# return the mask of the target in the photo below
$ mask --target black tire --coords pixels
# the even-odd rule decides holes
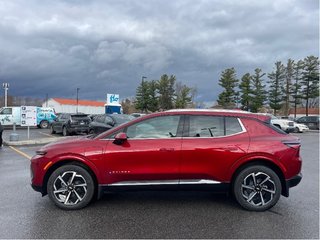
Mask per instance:
[[[295,127],[294,132],[295,133],[299,133],[300,131],[298,127]]]
[[[51,124],[50,129],[50,134],[55,134],[56,132],[54,130],[53,126]]]
[[[90,132],[87,134],[94,134],[94,130],[92,129],[88,131]]]
[[[54,171],[51,175],[48,180],[47,186],[47,190],[50,200],[57,206],[62,209],[67,210],[75,210],[80,209],[86,207],[90,203],[93,198],[95,190],[95,185],[92,177],[89,172],[82,167],[77,165],[68,164],[60,167]],[[61,192],[54,193],[57,189]],[[59,180],[63,178],[63,182]]]
[[[45,120],[44,120],[40,122],[40,128],[43,129],[50,127],[49,126],[49,122]]]
[[[244,169],[238,174],[234,180],[233,185],[233,191],[235,198],[240,205],[245,209],[251,211],[264,211],[273,207],[278,201],[280,197],[282,189],[281,183],[279,178],[277,174],[271,169],[265,166],[261,165],[253,165],[255,166],[250,166]],[[256,184],[254,184],[254,179],[256,180]],[[258,184],[264,182],[261,186]],[[270,180],[266,180],[269,176]]]
[[[66,127],[67,126],[63,126],[62,133],[63,136],[69,136],[70,135]]]

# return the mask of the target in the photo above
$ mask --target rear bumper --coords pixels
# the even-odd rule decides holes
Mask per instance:
[[[288,197],[289,195],[289,188],[296,186],[299,184],[302,178],[302,173],[299,173],[299,174],[290,179],[286,180],[285,184],[285,188],[282,193],[285,197]]]
[[[68,129],[69,132],[72,133],[88,133],[89,131],[89,126],[77,126],[73,127],[73,125],[71,128],[71,125]]]

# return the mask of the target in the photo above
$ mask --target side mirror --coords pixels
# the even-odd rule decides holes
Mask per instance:
[[[116,145],[120,145],[122,144],[127,140],[127,136],[126,133],[122,132],[121,132],[117,134],[116,133],[115,139],[113,143],[118,144]]]

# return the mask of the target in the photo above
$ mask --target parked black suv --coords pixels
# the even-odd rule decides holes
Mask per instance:
[[[91,120],[90,119],[87,114],[77,113],[78,114],[61,113],[58,118],[51,124],[50,129],[51,134],[56,133],[62,133],[63,136],[67,136],[73,134],[85,133],[89,133],[89,124]]]
[[[306,125],[310,128],[308,129],[314,129],[319,130],[319,125],[320,117],[318,116],[306,116],[302,117],[301,116],[298,120],[297,118],[297,123],[301,123]]]
[[[96,116],[93,121],[89,124],[89,133],[92,134],[98,134],[108,130],[114,127],[119,125],[130,121],[134,119],[135,119],[135,117],[130,115],[124,114],[103,114]]]

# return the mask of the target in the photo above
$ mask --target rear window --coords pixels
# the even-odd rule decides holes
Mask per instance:
[[[266,126],[281,134],[287,135],[287,133],[281,129],[277,127],[270,123],[264,123]]]
[[[81,119],[89,119],[88,115],[82,114],[77,114],[75,115],[71,115],[71,118],[76,120]]]

